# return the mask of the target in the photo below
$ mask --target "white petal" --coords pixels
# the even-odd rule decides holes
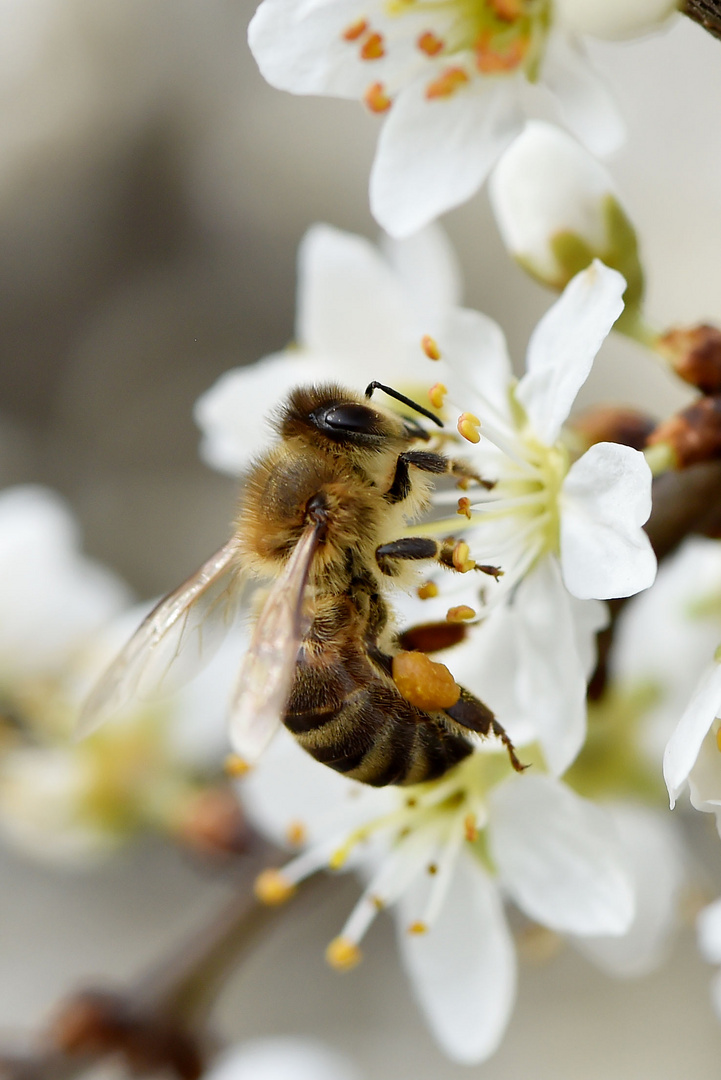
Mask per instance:
[[[447,310],[461,303],[462,295],[462,271],[454,249],[444,229],[438,223],[432,223],[418,232],[403,239],[394,239],[384,234],[381,239],[381,248],[392,269],[411,299],[418,314],[426,319],[431,312]]]
[[[609,624],[610,618],[610,613],[607,605],[594,599],[588,600],[578,600],[574,596],[571,600],[571,612],[574,623],[577,649],[586,680],[588,681],[593,673],[597,660],[597,634]]]
[[[601,808],[580,797],[562,783],[545,776],[525,774],[513,777],[496,787],[490,796],[490,820],[488,830],[491,855],[503,884],[513,899],[531,918],[553,929],[582,935],[624,934],[634,918],[634,892],[630,873],[612,820]]]
[[[482,184],[498,156],[520,129],[521,121],[515,98],[515,85],[508,80],[472,81],[447,98],[428,101],[425,95],[428,77],[417,80],[399,94],[382,129],[370,182],[371,209],[377,220],[393,236],[404,236],[412,233],[444,212],[468,199]]]
[[[554,0],[554,16],[570,30],[603,38],[617,39],[641,34],[653,29],[678,8],[678,0],[633,0],[633,4],[626,0]]]
[[[460,859],[443,910],[427,934],[408,934],[407,927],[423,906],[416,894],[422,886],[414,886],[403,898],[398,909],[399,944],[403,961],[412,983],[413,991],[433,1033],[442,1048],[451,1059],[463,1064],[471,1064],[485,1060],[496,1050],[504,1034],[514,1002],[516,974],[514,949],[496,887],[473,857]]]
[[[282,846],[286,844],[290,825],[300,824],[304,827],[309,843],[318,843],[345,830],[349,831],[361,822],[379,817],[397,805],[397,793],[389,789],[377,789],[354,782],[316,761],[300,747],[286,730],[282,729],[258,763],[238,785],[244,807],[252,824],[264,835]]]
[[[204,1075],[207,1080],[358,1080],[359,1074],[351,1063],[328,1047],[314,1040],[300,1037],[276,1037],[251,1040],[230,1048],[223,1052]]]
[[[455,308],[439,321],[437,336],[438,345],[448,369],[448,387],[455,404],[472,412],[482,407],[474,403],[474,392],[489,400],[504,417],[509,415],[509,389],[514,378],[503,331],[494,320],[478,312],[469,309]],[[479,415],[483,424],[483,416],[481,411]]]
[[[647,535],[642,528],[651,512],[651,471],[642,453],[629,447],[610,443],[598,443],[591,447],[570,469],[562,485],[560,539],[562,572],[565,584],[574,597],[605,599],[628,596],[650,587],[656,576],[656,558]]]
[[[363,390],[370,380],[380,377],[390,382],[411,378],[417,373],[407,357],[408,346],[415,345],[416,363],[421,361],[420,336],[412,343],[413,319],[412,307],[400,282],[377,248],[365,238],[319,224],[308,230],[299,247],[297,338],[299,342],[326,370],[325,378]]]
[[[130,598],[129,591],[116,575],[81,553],[79,530],[67,505],[55,492],[38,486],[28,485],[9,488],[0,493],[0,675],[18,676],[51,672],[67,663],[73,651],[85,646],[93,635],[121,610]]]
[[[638,805],[626,804],[610,804],[606,808],[615,821],[620,839],[628,855],[636,897],[636,915],[627,933],[620,937],[589,937],[576,939],[577,947],[604,970],[617,977],[636,977],[647,973],[659,965],[665,957],[673,934],[680,924],[679,906],[682,889],[686,881],[682,842],[667,814]]]
[[[702,745],[717,715],[721,714],[721,664],[715,662],[705,673],[668,743],[664,754],[663,765],[664,778],[668,789],[672,809],[698,757]]]
[[[585,240],[593,252],[602,252],[608,240],[602,201],[613,189],[610,177],[604,168],[572,138],[555,126],[533,120],[502,156],[489,180],[489,195],[499,229],[505,244],[511,253],[531,262],[534,271],[553,285],[563,272],[550,246],[551,241],[558,232],[571,232]]]
[[[559,33],[550,34],[542,72],[543,81],[555,95],[562,118],[573,133],[593,154],[603,156],[616,150],[625,140],[626,129],[612,94],[601,77],[593,68],[585,53],[571,40]]]
[[[552,555],[541,560],[519,585],[514,603],[517,612],[518,668],[518,694],[525,714],[531,717],[549,769],[556,775],[562,774],[575,758],[583,744],[586,730],[586,689],[585,666],[580,655],[576,639],[577,630],[572,608],[572,601],[562,583],[558,563]]]
[[[691,803],[696,809],[709,813],[715,813],[717,820],[717,826],[721,832],[721,752],[719,748],[718,725],[714,724],[703,740],[697,759],[689,775],[689,795]]]
[[[589,374],[596,354],[624,307],[622,298],[626,285],[624,277],[595,259],[590,266],[571,280],[560,297],[539,322],[530,338],[527,355],[527,371],[517,387],[516,396],[525,409],[537,437],[548,446],[554,443],[579,391]]]
[[[290,390],[301,383],[332,377],[317,360],[303,353],[289,351],[272,355],[252,365],[231,370],[223,374],[195,403],[194,418],[202,433],[200,455],[205,462],[220,471],[236,476],[247,469],[255,456],[267,448],[273,436],[270,416]]]
[[[710,963],[721,964],[721,897],[700,911],[696,925],[698,947],[703,957]]]
[[[371,65],[359,59],[358,45],[343,40],[343,32],[365,14],[363,6],[354,0],[263,0],[250,23],[248,33],[249,46],[264,78],[273,86],[299,94],[330,94],[343,97],[359,98],[370,83],[387,79],[387,59],[375,60]]]

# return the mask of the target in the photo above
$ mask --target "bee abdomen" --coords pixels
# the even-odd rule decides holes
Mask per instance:
[[[303,748],[320,762],[352,778],[373,786],[413,784],[439,777],[471,752],[471,746],[463,736],[450,730],[433,716],[414,707],[373,673],[369,666],[367,681],[334,707],[297,712],[291,707],[284,724],[295,736]],[[310,672],[306,671],[304,680],[306,692],[303,696],[308,705],[307,685]]]

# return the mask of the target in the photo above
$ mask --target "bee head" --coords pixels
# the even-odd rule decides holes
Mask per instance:
[[[429,435],[415,420],[406,418],[369,404],[370,393],[378,384],[371,384],[364,400],[335,385],[327,385],[298,388],[292,392],[281,413],[278,425],[279,432],[285,438],[296,436],[316,445],[320,442],[330,448],[334,445],[339,448],[350,449],[356,447],[368,450],[381,450],[394,443],[407,443],[420,438],[427,440]]]

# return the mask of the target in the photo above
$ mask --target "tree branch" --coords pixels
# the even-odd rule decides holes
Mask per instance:
[[[705,29],[714,36],[721,39],[721,0],[686,0],[681,10],[684,14],[701,25]]]

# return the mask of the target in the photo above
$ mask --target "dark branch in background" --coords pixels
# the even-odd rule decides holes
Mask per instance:
[[[216,913],[202,929],[132,987],[117,991],[105,987],[84,989],[62,1001],[34,1053],[16,1054],[0,1050],[0,1080],[72,1080],[105,1059],[120,1059],[131,1075],[161,1074],[183,1080],[199,1080],[218,1044],[207,1027],[208,1014],[228,979],[280,910],[261,903],[253,897],[248,886],[254,875],[252,868],[244,878],[243,891],[221,913]],[[274,856],[269,846],[260,854],[258,862],[265,866]],[[313,880],[304,886],[303,896],[314,890]]]
[[[698,23],[714,36],[721,39],[721,0],[687,0],[681,9],[683,13]]]
[[[684,470],[665,473],[654,482],[652,514],[645,528],[659,561],[672,554],[687,536],[697,534],[716,537],[721,536],[721,462],[712,462]],[[610,625],[598,635],[598,663],[588,689],[589,699],[598,700],[602,695],[606,686],[608,657],[612,645],[616,621],[626,601],[622,599],[610,601],[611,619]]]

